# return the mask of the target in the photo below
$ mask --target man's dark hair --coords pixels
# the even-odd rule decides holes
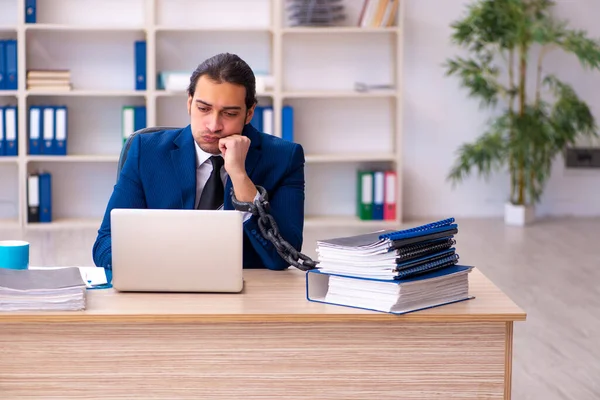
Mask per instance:
[[[247,110],[256,103],[256,86],[254,73],[247,63],[238,56],[234,54],[226,53],[221,53],[207,59],[198,66],[192,74],[187,92],[193,98],[198,79],[203,75],[207,75],[212,80],[218,83],[225,82],[244,86],[246,90],[245,103]]]

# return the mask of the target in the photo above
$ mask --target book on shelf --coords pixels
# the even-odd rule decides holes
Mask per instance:
[[[400,0],[364,0],[364,2],[359,15],[358,26],[367,28],[369,27],[373,28],[382,27],[392,27],[396,25],[396,16],[398,12]]]
[[[39,70],[28,70],[26,77],[27,89],[31,91],[39,90],[42,91],[68,91],[72,90],[70,70],[45,70],[41,69]]]
[[[473,267],[458,264],[459,256],[455,247],[458,227],[453,217],[403,230],[384,230],[363,234],[317,241],[318,264],[316,269],[307,272],[307,298],[312,301],[400,314],[465,300],[471,299],[468,289],[468,275]]]
[[[86,286],[78,267],[56,269],[28,269],[20,270],[0,268],[0,311],[80,311],[86,308]]]

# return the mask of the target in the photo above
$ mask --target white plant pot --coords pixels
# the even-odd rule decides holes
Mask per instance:
[[[534,206],[515,205],[509,202],[505,204],[505,212],[504,219],[506,225],[519,226],[523,226],[531,224],[535,219],[535,210]]]

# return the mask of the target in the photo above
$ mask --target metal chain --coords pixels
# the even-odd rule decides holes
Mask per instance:
[[[258,223],[259,229],[263,237],[269,240],[274,246],[281,257],[289,264],[303,271],[315,269],[318,262],[313,260],[306,255],[299,252],[291,245],[281,237],[278,227],[274,218],[268,213],[269,205],[267,198],[266,192],[261,186],[256,186],[263,199],[258,199],[253,203],[247,203],[238,201],[235,197],[232,189],[232,200],[236,208],[247,208],[253,215],[258,217]]]

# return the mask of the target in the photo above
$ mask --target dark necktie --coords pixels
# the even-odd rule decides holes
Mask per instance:
[[[213,170],[202,191],[199,203],[197,209],[208,210],[216,210],[224,203],[224,188],[220,172],[225,160],[220,156],[211,156],[210,160],[213,166]]]

